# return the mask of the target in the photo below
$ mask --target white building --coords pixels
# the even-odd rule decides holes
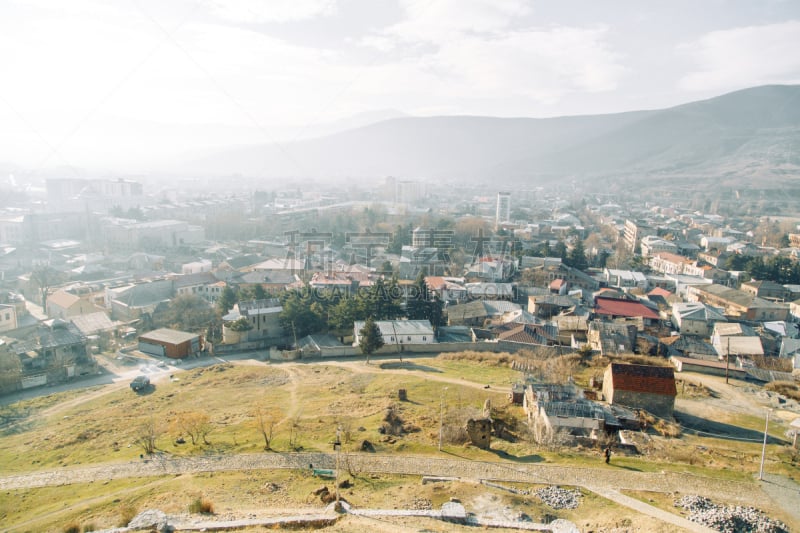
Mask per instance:
[[[661,252],[677,253],[678,249],[676,244],[656,236],[649,235],[642,238],[640,242],[641,250],[641,256],[646,257]]]
[[[646,275],[637,271],[619,270],[606,268],[604,271],[604,277],[609,286],[623,288],[638,288],[644,290],[648,289],[648,281]]]
[[[433,328],[428,320],[387,320],[375,322],[379,329],[383,338],[384,346],[396,346],[402,350],[402,345],[423,344],[431,344],[436,342]],[[354,346],[358,346],[361,338],[361,331],[364,327],[365,321],[356,321],[354,324]]]
[[[496,211],[495,228],[499,227],[501,224],[510,222],[511,202],[511,192],[499,192],[497,195],[497,202]]]

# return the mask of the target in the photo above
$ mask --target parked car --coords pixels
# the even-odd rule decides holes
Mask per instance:
[[[136,377],[130,384],[131,389],[137,392],[143,389],[146,389],[150,384],[150,380],[148,376],[144,375],[140,375]]]

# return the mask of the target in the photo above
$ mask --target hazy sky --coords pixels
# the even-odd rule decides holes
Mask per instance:
[[[538,117],[664,107],[751,86],[770,83],[800,83],[800,2],[789,0],[673,0],[664,2],[571,0],[0,0],[0,160],[36,167],[63,165],[130,165],[207,146],[297,138],[317,133],[324,124],[363,113],[388,110],[414,115],[459,114]]]

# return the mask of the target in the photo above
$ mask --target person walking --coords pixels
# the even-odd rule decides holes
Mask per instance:
[[[611,452],[609,447],[606,447],[604,451],[604,453],[605,463],[608,464],[610,463]]]

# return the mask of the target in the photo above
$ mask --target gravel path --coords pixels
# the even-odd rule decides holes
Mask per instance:
[[[769,507],[772,499],[758,484],[695,476],[690,474],[666,472],[658,473],[631,471],[614,467],[585,468],[566,466],[470,461],[451,456],[438,458],[424,456],[356,454],[345,454],[351,469],[359,472],[456,477],[463,479],[579,486],[638,511],[693,531],[706,531],[676,515],[653,507],[623,495],[620,491],[629,490],[703,494],[715,499],[758,507]],[[335,468],[335,455],[320,453],[260,453],[182,458],[163,455],[140,462],[114,463],[78,468],[68,468],[0,477],[0,490],[53,486],[103,481],[113,479],[156,476],[203,472],[278,469],[307,469],[310,463],[317,468]],[[790,496],[783,491],[781,505],[791,504],[794,509],[800,507],[800,498],[795,490]]]

